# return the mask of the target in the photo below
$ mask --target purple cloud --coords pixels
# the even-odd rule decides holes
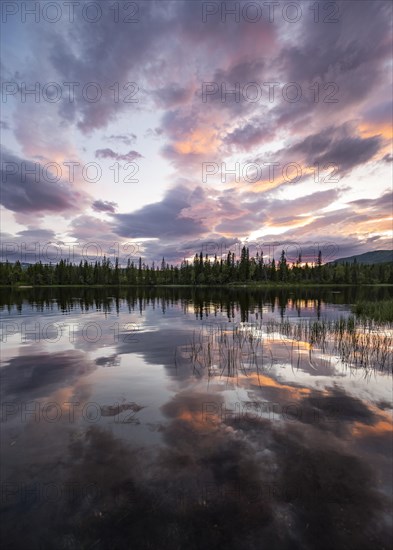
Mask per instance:
[[[55,181],[56,176],[50,176],[40,163],[18,157],[3,148],[2,153],[1,184],[1,203],[6,208],[17,213],[23,213],[39,215],[46,213],[60,213],[70,215],[81,211],[89,203],[89,196],[75,185],[63,180]]]
[[[144,158],[141,154],[137,152],[132,150],[125,154],[121,154],[115,153],[111,148],[107,148],[101,149],[95,151],[96,158],[111,158],[120,161],[120,160],[128,162],[131,162],[139,158]]]
[[[201,235],[208,230],[203,224],[203,220],[195,220],[182,215],[182,211],[190,207],[194,199],[194,194],[184,187],[178,186],[168,191],[162,201],[147,205],[132,213],[126,214],[119,213],[112,216],[115,222],[113,230],[122,237],[137,238],[147,238],[178,239],[194,235]]]
[[[98,212],[106,212],[115,213],[118,206],[117,202],[110,201],[96,200],[92,205],[93,210],[94,210]]]

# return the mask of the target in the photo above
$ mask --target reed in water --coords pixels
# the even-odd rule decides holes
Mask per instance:
[[[180,355],[192,365],[194,373],[200,375],[207,372],[208,376],[225,376],[232,378],[242,374],[269,369],[278,365],[295,367],[299,368],[306,354],[309,366],[316,370],[323,364],[334,359],[344,367],[361,368],[369,372],[376,370],[393,373],[393,330],[389,325],[366,318],[350,316],[346,318],[342,317],[337,320],[303,320],[292,322],[288,319],[278,321],[272,320],[256,323],[241,323],[230,326],[223,324],[213,324],[203,328],[198,332],[194,331],[189,345],[182,349]]]

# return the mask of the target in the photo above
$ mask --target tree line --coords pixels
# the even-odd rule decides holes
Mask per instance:
[[[62,259],[58,264],[44,264],[39,262],[24,267],[19,261],[12,263],[0,263],[0,284],[5,285],[143,285],[151,286],[158,285],[223,285],[233,283],[269,283],[280,284],[284,283],[367,284],[386,283],[393,284],[393,263],[385,263],[366,265],[355,262],[350,264],[329,263],[323,264],[322,255],[320,251],[317,260],[311,264],[302,262],[301,255],[295,263],[289,263],[283,250],[278,261],[264,259],[263,253],[250,257],[248,248],[243,247],[240,258],[235,258],[235,253],[229,252],[225,258],[210,257],[201,253],[195,255],[193,261],[184,260],[180,265],[169,265],[163,257],[161,264],[145,263],[140,257],[138,262],[128,261],[127,266],[121,267],[117,258],[112,262],[104,256],[103,260],[90,263],[86,260],[77,264]]]

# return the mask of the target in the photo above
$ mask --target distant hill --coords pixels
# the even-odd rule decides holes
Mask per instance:
[[[376,264],[380,263],[393,262],[393,250],[378,250],[364,253],[359,255],[349,256],[351,257],[340,258],[334,261],[329,263],[333,264],[354,263],[355,259],[357,263],[364,264]]]

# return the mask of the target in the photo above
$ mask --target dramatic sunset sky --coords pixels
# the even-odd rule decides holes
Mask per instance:
[[[257,243],[267,252],[268,243],[296,243],[304,249],[317,243],[335,243],[337,257],[392,247],[391,148],[392,96],[392,6],[388,1],[298,2],[280,2],[274,7],[265,2],[226,2],[227,8],[235,8],[235,14],[225,13],[225,3],[166,0],[128,3],[100,2],[78,2],[72,21],[65,2],[37,2],[37,16],[23,13],[22,2],[2,2],[2,190],[1,199],[2,237],[6,243],[77,243],[77,254],[86,243],[96,242],[104,254],[118,245],[120,257],[132,253],[150,260],[176,262],[199,252],[208,243],[224,243],[228,250],[245,241]],[[38,86],[37,98],[23,91]],[[69,162],[78,163],[71,179]],[[98,166],[102,176],[98,182],[93,180]],[[235,171],[236,163],[241,177],[221,170]],[[87,163],[94,163],[84,175],[82,169]],[[238,87],[239,95],[225,93]],[[39,175],[28,171],[35,166]]]

